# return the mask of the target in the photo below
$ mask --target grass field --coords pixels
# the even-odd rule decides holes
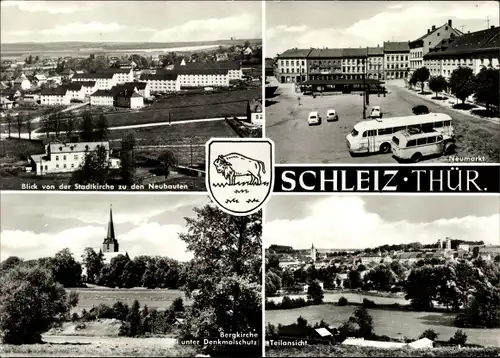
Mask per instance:
[[[423,332],[428,329],[432,329],[440,334],[439,340],[447,340],[452,337],[458,328],[453,325],[455,314],[450,313],[402,311],[378,309],[368,309],[373,318],[375,333],[379,335],[386,335],[393,338],[402,338],[406,337],[412,339],[417,338]],[[339,326],[346,321],[352,316],[356,306],[339,306],[331,304],[322,304],[324,305],[310,306],[297,309],[285,310],[271,310],[266,311],[266,322],[271,323],[276,326],[279,324],[286,325],[294,323],[300,315],[307,320],[310,324],[314,324],[322,319],[335,327]],[[484,329],[462,328],[468,337],[468,343],[489,346],[500,347],[500,329]]]
[[[478,348],[445,348],[423,349],[380,349],[364,347],[329,346],[327,345],[315,345],[299,348],[292,348],[266,349],[266,357],[496,357],[500,356],[500,348],[495,348],[482,349]]]
[[[168,308],[172,303],[175,298],[180,297],[185,301],[185,304],[190,304],[190,301],[187,301],[183,292],[179,290],[155,289],[105,289],[83,288],[78,288],[74,289],[68,289],[68,291],[76,291],[79,295],[79,300],[78,304],[73,310],[80,313],[82,309],[90,310],[89,309],[102,303],[108,305],[112,305],[118,301],[131,305],[136,298],[139,301],[142,308],[145,304],[149,308],[164,309]]]

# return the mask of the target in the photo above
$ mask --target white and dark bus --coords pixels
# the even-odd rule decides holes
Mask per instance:
[[[449,115],[441,113],[430,113],[423,115],[414,115],[402,117],[383,118],[379,118],[371,120],[365,120],[354,125],[353,129],[346,137],[348,149],[351,154],[372,153],[389,153],[391,150],[391,143],[394,134],[400,131],[414,128],[426,131],[434,129],[449,137],[453,138],[454,134],[452,119]]]
[[[454,139],[446,135],[441,132],[434,129],[428,130],[422,130],[413,128],[395,133],[391,144],[393,155],[400,162],[411,161],[415,163],[421,161],[424,157],[452,154],[455,149]]]

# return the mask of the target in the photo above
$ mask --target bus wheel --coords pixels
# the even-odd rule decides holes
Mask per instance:
[[[446,155],[453,154],[455,151],[455,145],[452,143],[447,143],[445,146],[444,150],[444,154]]]
[[[391,147],[391,145],[390,144],[386,142],[387,143],[383,143],[380,147],[380,152],[383,153],[388,153],[390,151]]]
[[[422,154],[420,153],[415,153],[411,158],[412,162],[416,163],[420,162],[422,158]]]

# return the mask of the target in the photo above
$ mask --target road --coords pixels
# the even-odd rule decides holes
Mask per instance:
[[[300,106],[297,94],[293,93],[289,86],[284,85],[278,89],[275,97],[267,100],[271,103],[266,104],[266,136],[272,139],[275,143],[276,163],[300,163],[323,164],[350,163],[354,164],[363,163],[388,163],[393,164],[397,163],[391,154],[375,154],[364,156],[353,157],[349,154],[346,144],[346,136],[357,122],[362,121],[362,97],[358,94],[343,94],[312,98],[312,96],[300,96]],[[418,104],[426,105],[431,112],[439,112],[449,114],[455,121],[455,126],[459,123],[479,122],[477,118],[439,105],[421,98],[417,95],[396,84],[387,83],[387,88],[389,92],[386,97],[374,95],[370,96],[370,106],[381,106],[384,118],[413,115],[412,108]],[[322,124],[318,126],[308,126],[307,117],[310,111],[318,111],[323,120]],[[339,122],[326,122],[324,118],[328,108],[335,108],[339,115]],[[483,123],[493,127],[498,126],[491,123]]]
[[[201,122],[224,121],[226,118],[205,118],[203,119],[197,119],[177,121],[167,122],[158,122],[142,124],[134,125],[123,126],[111,127],[107,129],[111,131],[114,130],[122,130],[142,128],[161,126],[174,125],[185,124],[197,122]],[[47,132],[39,132],[36,130],[31,133],[31,139],[39,139],[47,136]],[[26,139],[30,138],[28,133],[21,133],[21,138]],[[0,138],[7,138],[9,134],[5,133],[0,133]],[[18,137],[17,133],[12,133],[11,137],[17,138]],[[244,119],[247,117],[236,117],[239,119]],[[79,131],[77,130],[72,133],[78,133]],[[55,134],[53,131],[48,134]]]

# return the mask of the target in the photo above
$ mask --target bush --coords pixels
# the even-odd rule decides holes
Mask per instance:
[[[97,307],[96,318],[105,319],[111,319],[116,318],[115,310],[111,307],[101,303]]]
[[[78,312],[77,314],[76,312],[72,314],[71,317],[71,321],[74,323],[78,321],[80,317],[78,316]]]
[[[428,114],[429,112],[429,110],[427,106],[423,105],[417,105],[412,108],[412,112],[416,115]]]
[[[339,298],[338,303],[339,306],[344,306],[348,305],[348,299],[343,296]]]
[[[462,330],[457,330],[452,338],[450,338],[450,343],[458,344],[462,346],[465,345],[468,337],[467,336]]]
[[[183,303],[183,301],[181,297],[177,297],[173,302],[172,304],[172,308],[174,311],[175,312],[184,312],[185,310]]]
[[[370,308],[374,308],[376,307],[376,303],[374,301],[364,298],[362,303],[363,307]]]
[[[419,339],[426,338],[431,340],[434,341],[438,338],[439,334],[434,331],[435,330],[429,329],[427,330],[425,330],[419,337]]]

